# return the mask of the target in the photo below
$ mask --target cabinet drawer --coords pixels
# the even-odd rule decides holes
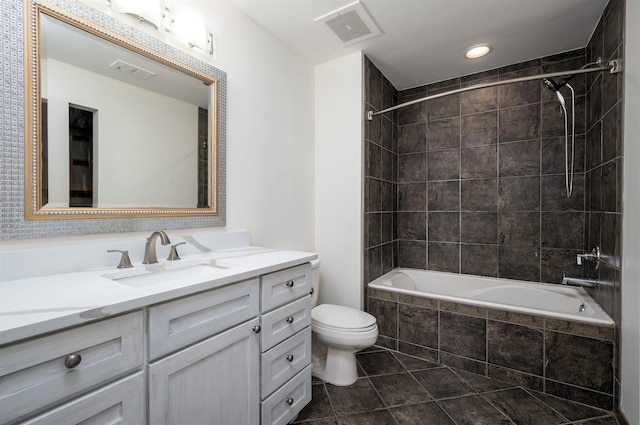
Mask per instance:
[[[202,340],[258,315],[258,278],[226,286],[155,306],[149,309],[149,358],[153,360],[191,344]]]
[[[26,422],[21,425],[62,425],[86,423],[98,425],[103,424],[136,425],[144,423],[144,407],[145,403],[144,390],[144,375],[142,371],[134,375],[109,385],[86,395]]]
[[[302,331],[261,355],[261,399],[265,398],[274,391],[311,363],[311,328],[307,327]]]
[[[267,399],[261,403],[261,424],[283,425],[288,423],[297,416],[300,411],[312,400],[312,386],[311,365],[309,365]]]
[[[261,312],[266,312],[309,294],[311,291],[311,267],[310,262],[302,265],[261,276]]]
[[[143,360],[143,318],[142,311],[133,313],[86,325],[16,344],[0,349],[0,412],[2,412],[2,423],[8,422],[45,407],[103,382],[114,379],[140,366]],[[65,367],[65,361],[73,354],[80,354],[81,362],[74,368]]]
[[[262,330],[260,334],[261,342],[261,351],[264,352],[298,332],[306,327],[311,325],[311,297],[308,295],[300,299],[268,313],[261,318],[261,326]]]

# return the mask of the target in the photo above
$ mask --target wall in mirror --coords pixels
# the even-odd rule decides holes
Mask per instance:
[[[10,77],[1,82],[7,113],[0,118],[8,136],[1,141],[4,155],[0,204],[2,211],[0,240],[47,236],[195,227],[224,226],[226,221],[225,124],[226,74],[213,66],[172,47],[76,0],[28,1],[7,0],[0,17],[3,28],[9,28],[9,41],[2,46],[3,61],[11,67]],[[42,30],[74,36],[61,44],[57,38],[39,34]],[[86,49],[103,52],[118,47],[109,54],[89,55]],[[107,43],[107,47],[89,44],[88,38],[99,43]],[[15,59],[17,51],[24,56],[24,62]],[[105,33],[116,39],[105,41]]]

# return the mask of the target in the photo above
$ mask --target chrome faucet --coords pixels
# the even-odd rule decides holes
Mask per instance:
[[[166,245],[171,244],[168,235],[164,231],[160,230],[159,231],[155,231],[147,238],[144,257],[143,264],[153,264],[158,263],[156,251],[156,239],[160,236],[161,244]]]
[[[562,284],[565,285],[582,287],[593,288],[597,287],[599,282],[597,279],[583,278],[574,278],[563,275]]]
[[[577,265],[582,265],[584,260],[595,262],[594,269],[599,269],[599,263],[601,260],[601,255],[599,246],[596,246],[591,253],[578,254],[576,259]]]

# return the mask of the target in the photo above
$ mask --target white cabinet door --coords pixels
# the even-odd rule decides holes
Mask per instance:
[[[259,425],[259,336],[254,330],[260,321],[256,318],[149,365],[148,373],[149,405],[149,423],[156,425],[230,425]]]

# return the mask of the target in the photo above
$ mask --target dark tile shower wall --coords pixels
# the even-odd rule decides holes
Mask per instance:
[[[372,122],[365,119],[364,166],[365,179],[364,184],[364,276],[363,305],[366,305],[367,293],[366,283],[397,267],[397,247],[396,243],[397,213],[396,185],[397,167],[397,126],[394,113],[377,116]],[[397,90],[365,56],[365,111],[385,109],[398,103]]]
[[[607,71],[590,75],[587,80],[586,103],[586,147],[585,180],[586,184],[585,229],[586,233],[584,249],[588,251],[599,245],[603,261],[597,270],[590,263],[586,275],[600,280],[601,284],[595,290],[588,290],[592,296],[614,320],[619,329],[621,318],[621,251],[623,137],[622,133],[623,99],[623,74],[610,75]],[[624,0],[611,0],[608,5],[586,49],[589,62],[600,57],[605,63],[612,59],[623,59],[624,51]],[[619,393],[620,383],[619,366],[619,350],[616,349],[614,365],[616,381],[616,398]],[[615,348],[620,346],[619,335],[617,332]]]
[[[563,274],[598,278],[603,283],[591,294],[620,327],[622,187],[623,139],[622,135],[623,75],[604,72],[573,77],[571,83],[576,91],[576,154],[574,192],[569,200],[564,193],[564,122],[557,99],[539,80],[471,91],[418,104],[365,121],[365,186],[364,297],[368,296],[366,284],[395,267],[408,267],[545,282],[559,282]],[[624,0],[611,0],[586,48],[438,83],[398,92],[369,59],[365,57],[365,110],[379,110],[415,98],[477,83],[576,68],[601,57],[604,63],[613,58],[624,59]],[[600,245],[604,261],[596,271],[590,264],[580,268],[575,261],[575,255],[589,250]],[[619,332],[614,347],[615,399],[619,393]],[[570,106],[571,94],[564,88],[561,92]]]
[[[556,96],[538,80],[476,90],[430,100],[398,111],[398,209],[397,218],[398,266],[532,281],[560,282],[563,275],[582,275],[575,263],[575,256],[583,250],[584,240],[585,76],[577,76],[571,82],[576,94],[576,159],[572,198],[565,196],[564,155],[564,119]],[[578,68],[586,62],[585,49],[580,50],[399,92],[399,103],[417,98],[484,82],[490,82],[549,72]],[[570,108],[571,92],[564,88],[563,93]]]
[[[583,252],[585,241],[585,132],[586,76],[577,76],[571,82],[576,91],[576,152],[574,190],[570,200],[564,194],[564,119],[555,95],[539,81],[525,82],[456,94],[421,103],[365,121],[365,282],[371,281],[395,266],[558,283],[564,275],[582,275],[582,269],[575,264],[575,255]],[[580,67],[587,61],[585,48],[580,50],[399,92],[386,79],[369,60],[365,60],[366,110],[379,110],[398,103],[473,84]],[[570,111],[571,93],[565,88],[563,93]]]

